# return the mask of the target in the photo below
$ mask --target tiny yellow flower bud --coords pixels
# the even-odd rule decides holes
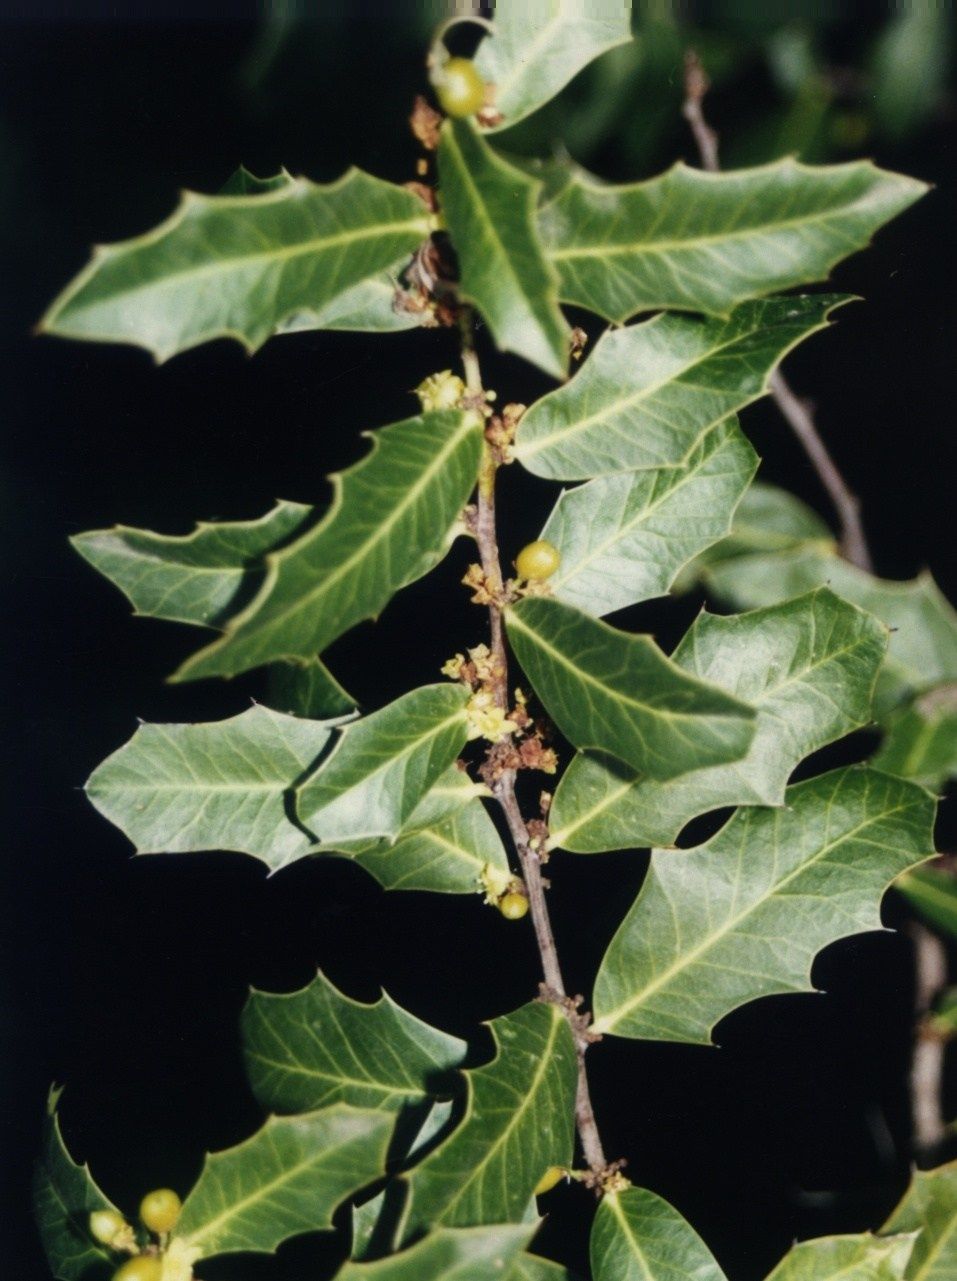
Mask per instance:
[[[466,390],[463,380],[448,369],[429,376],[414,389],[424,412],[456,408]]]

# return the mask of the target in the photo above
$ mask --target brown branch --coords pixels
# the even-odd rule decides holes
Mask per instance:
[[[520,863],[544,978],[543,995],[560,1007],[567,1018],[575,1040],[578,1064],[575,1117],[584,1156],[594,1174],[601,1175],[608,1168],[591,1102],[584,1054],[590,1042],[586,1019],[577,1012],[577,1002],[567,997],[545,896],[539,852],[532,846],[515,791],[515,769],[504,770],[491,787],[504,816]],[[509,700],[508,656],[504,636],[502,608],[503,580],[497,538],[495,499],[496,459],[486,443],[483,451],[474,529],[487,589],[491,598],[489,610],[494,677],[493,688],[496,705],[507,711]],[[480,368],[474,346],[471,311],[463,309],[460,319],[461,355],[469,401],[479,409],[486,403]]]
[[[860,503],[843,478],[815,424],[811,406],[795,394],[779,369],[769,379],[771,396],[804,449],[832,503],[839,525],[839,543],[842,556],[861,569],[872,571],[872,560],[860,517]],[[703,169],[709,172],[719,172],[718,134],[707,123],[702,104],[709,87],[708,79],[695,52],[689,49],[685,55],[685,99],[682,112],[692,131]]]
[[[947,984],[947,956],[943,943],[931,930],[916,921],[911,923],[910,932],[914,947],[915,981],[914,1004],[917,1022],[910,1078],[913,1144],[918,1154],[927,1154],[936,1149],[946,1137],[947,1129],[943,1113],[941,1092],[946,1046],[946,1039],[934,1031],[931,1014],[934,999]]]

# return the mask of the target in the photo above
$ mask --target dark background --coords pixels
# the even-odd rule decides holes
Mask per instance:
[[[215,191],[240,161],[263,175],[281,165],[326,181],[352,162],[399,182],[412,177],[416,152],[405,126],[429,21],[420,12],[352,5],[291,28],[194,13],[190,23],[154,7],[149,20],[87,11],[81,20],[8,12],[0,26],[0,219],[6,285],[2,312],[4,537],[4,858],[0,1222],[19,1281],[47,1276],[28,1213],[28,1173],[49,1081],[66,1083],[62,1112],[68,1143],[127,1209],[151,1186],[190,1187],[203,1153],[246,1137],[260,1120],[241,1073],[236,1020],[248,985],[287,991],[308,981],[318,964],[349,994],[371,1000],[382,983],[401,1004],[489,1052],[477,1023],[529,1000],[539,976],[530,928],[506,922],[474,899],[385,893],[358,868],[331,860],[304,861],[268,880],[263,865],[236,854],[130,859],[127,841],[94,813],[79,789],[92,768],[145,720],[192,720],[232,715],[262,691],[258,678],[171,688],[162,680],[199,641],[194,630],[130,618],[127,603],[68,549],[69,534],[116,522],[185,533],[196,519],[256,517],[278,496],[312,503],[326,495],[324,476],[360,456],[359,432],[411,413],[410,387],[456,358],[447,332],[387,336],[309,334],[276,340],[251,360],[221,341],[156,367],[144,352],[33,338],[30,327],[96,243],[138,234],[168,214],[181,187]],[[762,1001],[730,1016],[719,1029],[720,1050],[608,1040],[590,1058],[598,1114],[609,1155],[628,1155],[630,1177],[670,1198],[693,1222],[734,1278],[760,1278],[795,1238],[877,1226],[903,1188],[909,1160],[906,1083],[911,1017],[910,947],[903,933],[863,936],[828,949],[814,968],[820,994]],[[954,312],[950,272],[957,215],[952,122],[947,98],[902,133],[871,119],[867,85],[829,99],[814,128],[794,131],[795,101],[770,72],[764,41],[774,29],[735,5],[711,6],[695,38],[720,74],[710,108],[734,160],[768,159],[786,136],[806,157],[842,159],[855,150],[938,184],[935,191],[835,273],[833,285],[867,297],[787,362],[795,386],[818,401],[822,427],[863,502],[876,559],[884,575],[904,578],[929,565],[952,600],[957,594],[952,544]],[[469,553],[460,542],[442,567],[332,649],[329,664],[367,707],[432,679],[448,654],[484,637],[484,620],[457,585]],[[660,31],[631,91],[610,100],[601,76],[584,77],[537,128],[580,140],[576,156],[610,178],[645,177],[691,149],[676,110],[683,31]],[[570,990],[584,990],[645,869],[642,853],[553,859],[551,904]],[[827,511],[811,470],[769,404],[748,409],[743,421],[765,462],[762,473]],[[811,33],[822,66],[860,66],[886,18],[882,11],[834,7],[833,20]],[[509,558],[537,529],[554,496],[549,486],[506,473],[503,548]],[[583,1261],[588,1194],[574,1187],[556,1192],[538,1248]],[[272,1258],[211,1270],[224,1277],[318,1278],[324,1245],[300,1239]],[[673,644],[701,603],[692,599],[630,610],[620,621]],[[530,400],[547,384],[519,362],[486,354],[486,379],[506,399]],[[860,735],[813,766],[859,757],[873,742]],[[595,144],[582,129],[601,108],[607,139]],[[945,806],[940,847],[954,849],[956,823]]]

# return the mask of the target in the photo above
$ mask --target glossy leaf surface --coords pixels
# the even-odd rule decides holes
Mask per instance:
[[[311,719],[328,719],[346,716],[356,710],[356,701],[343,688],[321,660],[315,658],[305,662],[279,662],[270,664],[268,674],[269,704],[284,713]]]
[[[522,1274],[513,1272],[512,1266],[535,1229],[525,1225],[502,1224],[469,1229],[440,1227],[408,1249],[390,1257],[367,1263],[348,1262],[336,1275],[335,1281],[518,1281]]]
[[[826,278],[831,268],[850,253],[863,248],[877,229],[920,197],[928,188],[917,180],[880,170],[868,161],[813,168],[790,158],[757,168],[712,174],[678,164],[659,177],[629,186],[594,185],[578,177],[540,211],[539,226],[549,257],[560,273],[560,297],[620,324],[642,310],[673,309],[725,315],[739,302]]]
[[[886,772],[913,779],[933,789],[941,789],[949,779],[957,776],[957,681],[930,688],[918,695],[908,704],[893,713],[886,723],[884,739],[879,750],[872,759],[872,764]]]
[[[882,1237],[867,1233],[853,1235],[839,1235],[808,1240],[795,1244],[768,1276],[768,1281],[879,1281],[903,1281],[916,1240],[912,1234]]]
[[[662,1198],[647,1190],[634,1187],[603,1197],[594,1219],[590,1242],[593,1281],[724,1281],[724,1275],[708,1248],[683,1217]]]
[[[938,867],[931,865],[908,873],[895,883],[895,888],[902,893],[920,916],[946,934],[957,938],[957,880],[948,872]]]
[[[810,971],[816,953],[829,943],[853,933],[880,928],[880,901],[889,882],[933,853],[934,801],[920,786],[853,766],[790,787],[782,809],[741,808],[709,842],[688,851],[655,851],[642,889],[606,952],[595,985],[596,1030],[634,1038],[709,1043],[716,1022],[737,1007],[764,995],[811,990]]]
[[[507,632],[521,667],[561,732],[578,748],[601,750],[656,778],[669,778],[701,766],[740,759],[747,751],[755,731],[753,707],[689,675],[666,658],[650,638],[618,631],[557,600],[531,597],[508,609]]]
[[[228,623],[224,636],[188,660],[176,675],[178,680],[231,675],[276,659],[310,660],[354,624],[378,614],[398,590],[427,573],[445,555],[463,506],[476,481],[482,430],[477,415],[449,411],[425,414],[372,433],[373,451],[346,472],[333,476],[334,502],[322,521],[266,561],[266,578],[254,599]]]
[[[603,333],[572,380],[532,405],[519,423],[514,454],[529,471],[551,479],[580,479],[642,468],[686,465],[690,452],[706,431],[767,392],[769,376],[784,355],[806,337],[826,326],[828,313],[849,299],[838,294],[743,303],[725,320],[663,314],[636,325]]]
[[[96,1281],[109,1276],[116,1265],[116,1256],[90,1235],[88,1223],[90,1212],[116,1209],[94,1182],[87,1166],[77,1164],[66,1149],[55,1110],[52,1106],[46,1121],[40,1154],[35,1165],[33,1180],[33,1209],[42,1245],[52,1274],[63,1281]]]
[[[906,1281],[949,1281],[957,1267],[957,1162],[951,1162],[935,1169],[925,1171],[915,1170],[908,1190],[882,1229],[886,1233],[918,1233],[905,1275]]]

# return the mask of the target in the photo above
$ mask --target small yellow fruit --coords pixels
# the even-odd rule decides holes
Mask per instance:
[[[565,1177],[567,1172],[564,1167],[551,1166],[544,1174],[539,1181],[534,1190],[534,1195],[538,1196],[547,1193],[559,1183]]]
[[[497,906],[502,915],[510,920],[518,920],[524,917],[529,909],[529,901],[525,894],[515,891],[511,891],[503,896],[499,901]]]
[[[547,579],[555,573],[561,562],[560,552],[549,541],[540,539],[526,545],[519,553],[515,561],[515,568],[520,578],[539,581]]]
[[[113,1281],[161,1281],[162,1269],[162,1262],[160,1257],[156,1255],[139,1255],[130,1259],[118,1268],[113,1275]]]
[[[453,57],[436,70],[433,81],[440,106],[451,117],[462,118],[474,115],[485,103],[485,83],[470,58]]]
[[[140,1219],[150,1231],[160,1234],[167,1233],[175,1227],[180,1215],[182,1203],[176,1192],[166,1187],[149,1192],[142,1200],[139,1211]]]
[[[90,1212],[89,1221],[89,1230],[94,1239],[103,1244],[109,1246],[113,1244],[118,1235],[128,1227],[124,1218],[119,1212],[111,1209]]]

